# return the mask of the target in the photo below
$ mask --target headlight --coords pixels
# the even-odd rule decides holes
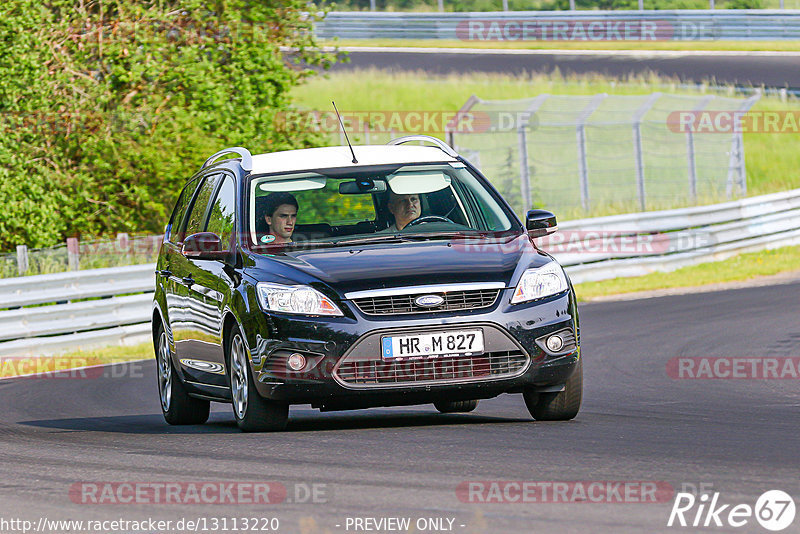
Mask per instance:
[[[566,276],[561,266],[557,262],[553,261],[541,267],[529,269],[524,272],[514,292],[511,302],[513,304],[524,302],[549,296],[562,292],[568,288]]]
[[[264,310],[295,314],[334,316],[343,316],[341,310],[327,297],[313,288],[304,285],[290,286],[268,283],[257,283],[257,290],[260,303]]]

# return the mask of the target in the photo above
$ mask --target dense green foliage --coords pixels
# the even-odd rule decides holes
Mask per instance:
[[[312,66],[327,67],[335,57],[312,50],[311,21],[303,12],[316,10],[302,0],[5,0],[0,7],[0,113],[3,129],[0,152],[0,250],[8,250],[18,243],[36,247],[60,243],[66,235],[98,235],[119,232],[159,232],[182,185],[198,168],[204,157],[225,146],[242,145],[258,152],[315,145],[312,135],[291,129],[293,123],[276,120],[291,107],[289,90],[314,72]],[[281,45],[298,49],[289,61],[280,51]]]

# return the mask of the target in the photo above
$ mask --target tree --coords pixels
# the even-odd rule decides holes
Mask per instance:
[[[7,249],[18,243],[41,247],[61,241],[65,235],[161,231],[180,187],[196,170],[204,157],[225,146],[242,145],[258,152],[312,146],[320,139],[279,118],[291,110],[290,89],[337,58],[316,48],[311,30],[315,9],[301,0],[78,0],[6,0],[0,8],[0,108],[5,133],[0,138],[0,199],[13,208],[0,211],[0,248]],[[296,50],[289,56],[281,47]]]

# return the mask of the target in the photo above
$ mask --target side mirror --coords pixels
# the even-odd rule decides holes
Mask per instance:
[[[185,238],[181,251],[184,256],[191,259],[206,260],[224,260],[228,255],[229,251],[223,249],[219,235],[209,232],[201,232],[189,236]]]
[[[541,237],[553,233],[557,230],[557,223],[555,215],[551,212],[544,210],[534,209],[536,210],[528,210],[526,217],[526,227],[529,234],[532,238]]]

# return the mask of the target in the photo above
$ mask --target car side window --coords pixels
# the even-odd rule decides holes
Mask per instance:
[[[205,218],[211,197],[215,188],[219,175],[214,175],[205,178],[194,196],[195,197],[187,219],[184,224],[183,236],[187,236],[201,232],[204,226]]]
[[[187,209],[198,184],[198,180],[193,180],[184,187],[174,208],[169,224],[169,230],[168,241],[173,243],[181,241],[181,234],[179,230],[181,228],[181,224],[185,217]]]
[[[219,189],[210,211],[206,231],[216,233],[220,238],[220,242],[224,245],[229,244],[235,227],[235,186],[232,178],[226,175]]]

